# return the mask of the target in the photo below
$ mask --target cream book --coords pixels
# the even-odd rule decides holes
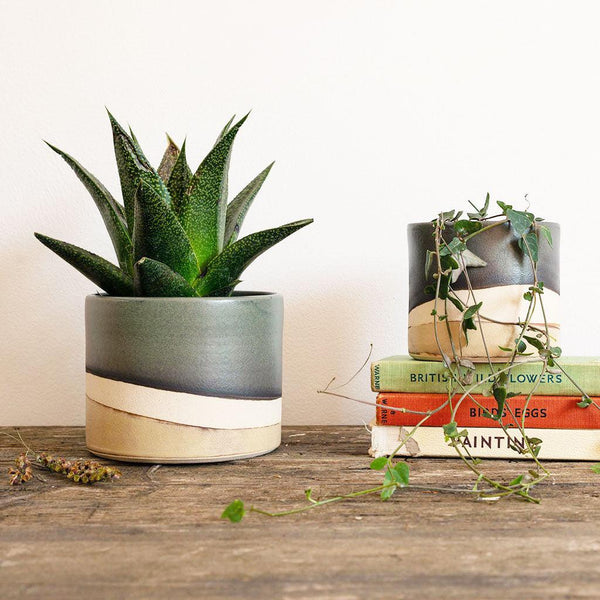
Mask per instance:
[[[534,429],[527,428],[526,433],[529,438],[538,438],[542,440],[539,458],[555,460],[581,460],[600,461],[600,429]],[[508,437],[500,427],[474,427],[468,429],[468,436],[462,440],[472,456],[479,458],[518,459],[529,458],[514,451],[513,446],[522,447],[524,442],[522,435],[515,429]],[[398,456],[449,457],[458,457],[456,450],[445,441],[442,427],[427,427],[421,426],[397,453]],[[408,427],[372,425],[370,455],[375,458],[392,454],[413,428]]]

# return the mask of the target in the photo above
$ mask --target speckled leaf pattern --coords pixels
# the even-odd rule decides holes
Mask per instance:
[[[130,233],[133,229],[134,213],[134,201],[135,195],[140,179],[140,172],[151,170],[151,167],[143,154],[138,149],[132,139],[119,124],[109,112],[109,117],[112,129],[114,148],[121,186],[126,219]]]
[[[113,264],[101,257],[77,246],[36,233],[36,238],[79,271],[108,294],[114,296],[133,296],[134,292],[133,285],[133,278]]]
[[[169,179],[180,152],[178,147],[168,134],[167,135],[168,144],[164,153],[157,171],[162,180],[166,183]]]
[[[235,118],[234,114],[229,121],[226,124],[221,131],[215,142],[215,145],[219,143],[226,134],[228,133]]]
[[[209,263],[205,276],[199,280],[196,289],[200,296],[206,296],[214,292],[231,286],[249,264],[261,254],[274,245],[299,229],[311,223],[313,219],[308,219],[251,234],[228,246],[225,250]]]
[[[56,147],[48,143],[48,146],[63,158],[84,185],[92,197],[102,217],[112,242],[121,268],[133,275],[132,254],[132,244],[128,231],[117,202],[106,188],[89,172],[72,157]]]
[[[188,165],[186,157],[186,142],[184,141],[176,161],[174,165],[168,180],[167,187],[172,199],[173,209],[179,217],[181,210],[183,206],[184,198],[193,175]]]
[[[198,273],[198,267],[195,255],[183,229],[174,213],[161,195],[150,185],[145,180],[141,181],[135,197],[135,220],[133,240],[135,262],[145,257],[162,262],[185,278],[190,283],[195,279]]]
[[[192,297],[197,295],[193,287],[182,276],[175,272],[163,263],[149,258],[143,258],[135,264],[135,273],[134,275],[136,296],[167,297]]]
[[[144,154],[142,149],[131,127],[129,127],[129,134],[137,155],[140,160],[148,169],[153,169],[150,163]]]
[[[202,162],[192,179],[182,207],[179,213],[181,222],[189,238],[198,260],[199,266],[202,272],[209,262],[223,249],[226,214],[227,192],[227,175],[232,145],[238,131],[246,117],[237,122],[213,148]]]
[[[227,207],[225,231],[224,235],[225,245],[226,246],[236,241],[238,237],[240,229],[247,212],[269,173],[274,163],[272,163],[267,167],[241,191]]]
[[[207,296],[214,297],[226,297],[231,295],[235,288],[242,281],[238,279],[234,281],[229,285],[224,288],[219,289],[212,292]]]

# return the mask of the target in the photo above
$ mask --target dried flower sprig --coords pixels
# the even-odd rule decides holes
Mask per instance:
[[[10,485],[20,485],[32,479],[33,475],[31,463],[26,453],[22,453],[15,460],[15,467],[9,468],[8,472],[10,477],[9,482]]]
[[[17,430],[17,437],[6,432],[0,432],[14,439],[21,442],[27,451],[15,459],[15,466],[8,469],[9,479],[9,485],[17,485],[25,483],[33,478],[32,464],[41,468],[63,475],[75,483],[90,484],[98,482],[115,480],[121,478],[121,473],[117,468],[101,464],[100,462],[86,459],[68,460],[63,457],[55,457],[46,453],[36,453],[26,444]],[[33,459],[28,458],[31,453]]]
[[[45,453],[36,455],[35,460],[37,464],[51,471],[65,475],[69,479],[77,483],[90,484],[102,481],[110,481],[121,477],[121,473],[118,469],[109,466],[103,465],[97,461],[87,460],[81,460],[69,461],[62,457],[54,457]]]

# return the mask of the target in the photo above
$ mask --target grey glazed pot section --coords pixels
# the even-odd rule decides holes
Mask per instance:
[[[251,292],[226,298],[125,298],[96,295],[86,298],[86,370],[94,375],[155,388],[209,396],[264,399],[279,398],[282,394],[282,356],[283,300],[281,295]]]
[[[486,268],[474,268],[469,271],[470,282],[475,290],[507,285],[532,285],[533,273],[529,259],[518,247],[518,240],[509,224],[490,229],[468,241],[468,248],[487,263]],[[409,311],[432,299],[432,295],[425,295],[424,288],[433,281],[430,274],[426,280],[425,271],[426,250],[435,250],[432,222],[408,224],[409,264]],[[542,235],[539,244],[538,278],[544,282],[545,287],[559,294],[560,290],[560,227],[558,223],[544,222],[551,232],[553,240],[551,247]],[[467,281],[462,273],[453,287],[456,291],[467,289]],[[444,232],[444,237],[448,242],[455,236],[451,227]]]

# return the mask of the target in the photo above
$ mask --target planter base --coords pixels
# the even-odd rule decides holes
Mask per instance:
[[[89,451],[101,457],[131,462],[160,463],[201,463],[220,462],[248,458],[268,453],[276,449],[281,444],[281,424],[243,429],[215,429],[179,424],[146,417],[111,408],[87,398],[86,405],[86,444]]]

